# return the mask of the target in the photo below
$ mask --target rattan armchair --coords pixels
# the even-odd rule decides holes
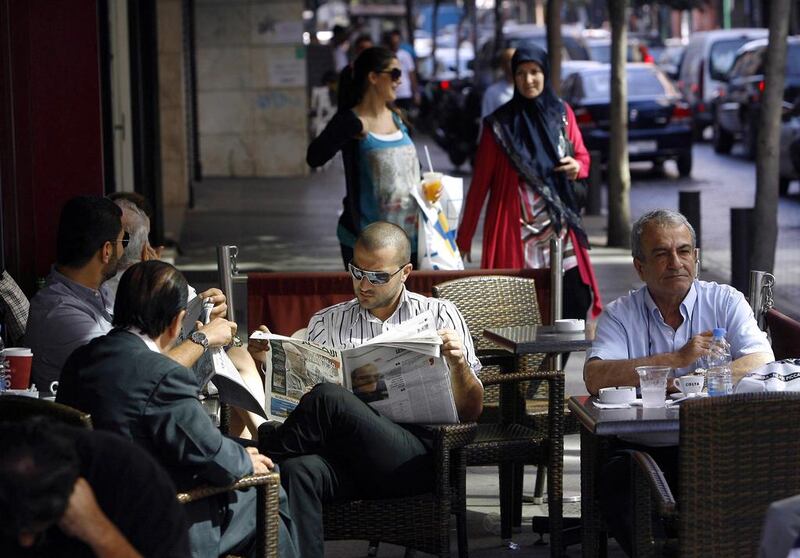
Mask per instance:
[[[323,515],[326,540],[339,540],[360,539],[376,542],[385,542],[402,546],[409,550],[417,550],[444,558],[450,558],[450,514],[456,515],[458,551],[460,558],[467,558],[466,513],[466,467],[462,448],[475,437],[476,423],[462,423],[445,425],[431,425],[435,435],[433,449],[435,473],[433,490],[428,493],[410,497],[385,499],[345,501],[325,505]]]
[[[1,395],[0,400],[0,420],[13,421],[21,421],[27,418],[37,416],[47,417],[68,425],[92,430],[92,423],[90,415],[72,407],[63,404],[31,397],[15,395]]]
[[[512,527],[521,525],[522,486],[523,468],[526,464],[539,465],[537,484],[541,485],[542,465],[549,467],[548,486],[551,553],[557,556],[561,551],[564,404],[564,373],[539,370],[544,355],[531,355],[515,358],[485,338],[481,333],[486,328],[521,325],[536,325],[541,324],[534,279],[506,276],[478,276],[445,282],[433,287],[434,296],[452,301],[462,314],[472,334],[476,350],[484,366],[479,376],[485,387],[484,416],[480,418],[475,440],[465,447],[467,465],[499,465],[501,509],[501,535],[503,539],[510,539]],[[524,395],[530,381],[545,382],[548,388],[548,404],[545,412],[535,415],[525,412]],[[498,414],[490,415],[492,407],[497,405],[498,385],[501,394]]]
[[[279,504],[280,476],[276,471],[264,474],[255,474],[244,477],[232,485],[222,487],[205,485],[194,488],[186,492],[178,493],[177,498],[181,504],[186,504],[235,490],[242,490],[255,487],[257,491],[256,522],[256,555],[260,558],[278,558]]]
[[[635,524],[635,556],[679,556],[683,558],[707,558],[757,555],[761,528],[766,511],[771,502],[800,493],[800,393],[753,393],[685,402],[680,409],[679,485],[676,499],[657,465],[647,453],[634,451]],[[665,531],[656,536],[651,519],[653,511],[663,521]]]

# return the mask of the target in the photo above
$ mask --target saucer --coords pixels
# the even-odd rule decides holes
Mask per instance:
[[[707,397],[709,395],[705,392],[699,392],[687,395],[681,392],[671,393],[669,396],[674,400],[679,400],[687,398]]]

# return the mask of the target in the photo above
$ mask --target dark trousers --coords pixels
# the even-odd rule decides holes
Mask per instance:
[[[660,447],[650,447],[618,441],[612,445],[611,457],[601,471],[599,496],[601,503],[602,511],[610,532],[628,556],[633,556],[634,521],[634,495],[632,487],[633,467],[637,466],[633,461],[631,453],[634,449],[651,455],[662,471],[671,490],[676,494],[678,486],[678,446]],[[654,531],[658,534],[662,529],[657,521],[654,526]]]
[[[260,450],[280,463],[281,482],[288,496],[289,506],[298,538],[299,555],[305,558],[322,557],[324,553],[322,507],[327,502],[357,498],[375,498],[412,495],[430,490],[433,483],[433,469],[430,437],[424,428],[413,425],[401,426],[381,416],[351,393],[340,386],[327,383],[318,385],[305,395],[283,425],[260,440]]]

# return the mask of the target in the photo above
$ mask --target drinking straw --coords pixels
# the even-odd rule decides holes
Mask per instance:
[[[424,145],[424,149],[429,167],[430,172],[434,172],[429,152],[427,145]]]

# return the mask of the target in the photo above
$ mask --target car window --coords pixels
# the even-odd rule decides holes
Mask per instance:
[[[629,98],[635,97],[672,96],[676,94],[673,86],[661,73],[647,68],[628,69],[627,76],[627,88]],[[585,99],[596,100],[610,99],[610,78],[609,71],[593,71],[583,74],[583,84]]]
[[[565,79],[562,83],[561,90],[561,94],[564,99],[570,102],[574,99],[574,94],[575,74],[572,74]]]
[[[787,49],[786,66],[786,75],[800,75],[800,43],[795,44],[790,44]]]
[[[736,52],[743,44],[750,39],[740,37],[731,39],[721,40],[714,42],[710,50],[709,63],[709,72],[712,79],[718,79],[729,71],[734,61]]]

